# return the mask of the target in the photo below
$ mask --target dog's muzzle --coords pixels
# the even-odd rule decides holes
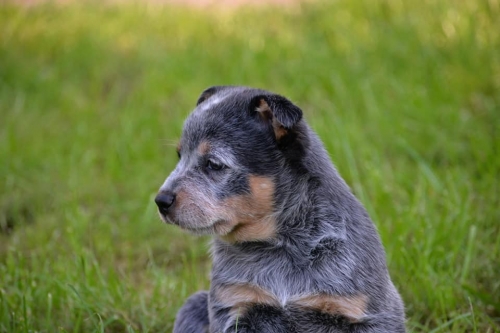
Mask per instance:
[[[176,198],[175,194],[169,191],[160,191],[155,198],[155,202],[157,205],[160,213],[165,217],[168,213],[169,208],[174,204]]]

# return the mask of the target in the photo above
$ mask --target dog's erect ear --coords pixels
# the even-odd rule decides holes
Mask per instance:
[[[225,90],[238,88],[238,87],[227,85],[222,85],[218,86],[213,86],[208,88],[204,91],[203,91],[198,100],[196,106],[200,105],[202,103],[210,98],[210,97],[219,92]]]
[[[202,93],[198,99],[196,105],[197,106],[212,96],[217,91],[219,87],[215,86],[208,88],[202,92]]]
[[[253,112],[257,112],[260,118],[265,121],[271,123],[277,140],[279,141],[287,135],[302,118],[302,110],[287,99],[279,95],[269,94],[271,95],[263,95],[257,96],[252,99],[251,106]]]

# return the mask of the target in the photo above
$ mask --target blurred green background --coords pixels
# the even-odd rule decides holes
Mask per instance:
[[[336,166],[373,217],[386,248],[390,272],[405,301],[410,332],[500,332],[500,0],[339,0],[271,7],[231,6],[194,7],[175,5],[121,3],[113,4],[73,2],[27,6],[3,2],[0,6],[0,332],[170,332],[177,309],[191,292],[209,287],[208,238],[195,238],[159,221],[153,201],[155,193],[176,163],[175,141],[179,138],[184,118],[192,110],[201,91],[210,85],[231,84],[261,87],[287,96],[303,109],[307,120],[322,138]]]

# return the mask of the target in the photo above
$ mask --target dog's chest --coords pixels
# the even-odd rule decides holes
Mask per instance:
[[[278,303],[284,306],[291,299],[299,295],[308,294],[314,289],[314,283],[313,272],[309,269],[299,266],[294,262],[289,259],[285,253],[278,251],[257,251],[243,254],[238,251],[232,251],[227,250],[219,253],[214,252],[214,261],[212,273],[212,285],[241,286],[241,292],[246,294],[251,292],[248,288],[255,290],[264,297],[272,298]]]

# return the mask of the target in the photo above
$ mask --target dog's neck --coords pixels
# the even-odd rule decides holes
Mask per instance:
[[[276,208],[280,221],[278,221],[278,229],[286,229],[285,233],[289,238],[296,230],[296,237],[300,239],[313,237],[317,234],[334,238],[345,238],[345,223],[351,219],[353,212],[348,208],[360,208],[359,203],[344,180],[342,179],[332,163],[320,140],[309,127],[305,126],[304,130],[309,132],[305,135],[308,139],[304,151],[305,156],[301,160],[303,170],[301,175],[288,174],[284,173],[278,177],[278,185],[282,188],[280,197],[276,197]],[[294,177],[294,182],[288,181]]]
[[[226,243],[222,246],[233,246],[245,248],[258,246],[290,249],[290,251],[298,251],[305,252],[295,257],[307,257],[306,253],[313,253],[318,247],[333,241],[342,241],[346,236],[346,223],[353,219],[353,212],[347,208],[359,207],[359,203],[353,195],[345,182],[338,174],[320,140],[306,124],[300,130],[308,132],[303,136],[309,138],[302,148],[305,155],[302,159],[293,161],[293,163],[301,163],[300,174],[296,172],[297,166],[277,175],[275,179],[276,187],[280,189],[275,198],[273,220],[275,231],[271,237],[263,239],[253,239],[249,241],[240,241],[229,238],[216,236],[215,245],[219,242]]]

